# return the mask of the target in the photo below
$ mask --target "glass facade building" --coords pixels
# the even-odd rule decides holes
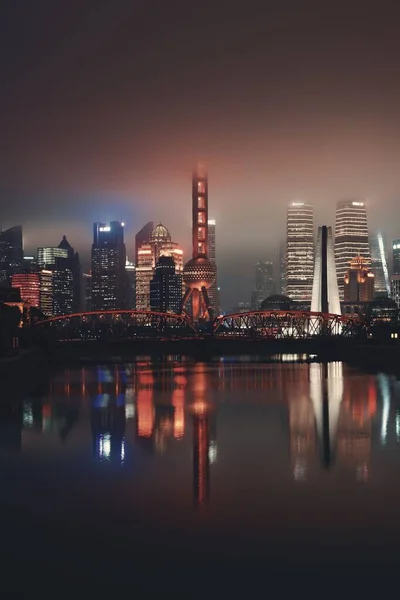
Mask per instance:
[[[255,287],[252,294],[251,301],[251,308],[254,310],[259,310],[263,301],[267,298],[275,293],[275,287],[273,263],[269,261],[258,261],[255,267]]]
[[[336,212],[335,233],[335,260],[340,300],[344,300],[344,279],[352,260],[357,256],[362,256],[367,267],[371,266],[371,259],[368,232],[367,217],[367,212],[365,203],[351,200],[338,201]]]
[[[376,298],[386,297],[390,296],[390,284],[387,260],[384,241],[381,233],[376,233],[370,237],[371,265],[371,270],[374,276],[375,285],[374,292]]]
[[[286,257],[286,293],[291,299],[296,301],[311,302],[313,282],[314,262],[314,234],[313,211],[312,205],[301,202],[294,202],[289,205],[287,215],[287,234]]]
[[[125,266],[126,264],[126,251],[124,241],[124,228],[122,223],[114,221],[108,225],[101,223],[94,223],[92,251],[91,254],[91,270],[92,280],[91,303],[93,311],[125,309],[126,305],[126,291],[127,291]]]

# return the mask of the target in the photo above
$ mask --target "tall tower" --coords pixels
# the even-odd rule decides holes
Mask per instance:
[[[314,262],[314,242],[313,219],[313,209],[312,205],[301,202],[293,202],[288,206],[287,221],[287,240],[286,263],[286,292],[289,297],[295,301],[310,302],[312,294]]]
[[[184,282],[187,288],[182,305],[184,308],[191,296],[192,300],[192,315],[194,322],[200,319],[213,318],[213,313],[210,303],[207,291],[215,281],[216,275],[216,266],[208,259],[208,182],[207,175],[199,169],[193,174],[192,185],[192,259],[187,262],[184,268],[183,275]]]
[[[322,226],[318,228],[313,285],[311,308],[311,312],[321,312],[341,315],[341,312],[335,265],[333,239],[331,227]]]
[[[368,233],[366,204],[362,202],[348,200],[338,201],[336,212],[335,235],[335,258],[340,300],[344,299],[344,278],[347,272],[351,260],[358,256],[362,256],[369,267],[371,260]]]

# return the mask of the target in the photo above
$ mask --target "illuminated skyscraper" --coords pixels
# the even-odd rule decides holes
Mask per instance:
[[[126,308],[129,310],[134,310],[136,307],[136,268],[135,264],[128,260],[127,257],[125,266],[127,281],[127,304]]]
[[[208,290],[215,281],[216,275],[216,266],[208,259],[208,179],[206,173],[199,169],[193,174],[192,183],[192,259],[187,262],[184,268],[183,276],[186,290],[182,305],[184,308],[191,299],[192,317],[194,321],[213,317],[213,312],[208,295]]]
[[[288,206],[287,221],[286,271],[286,293],[293,300],[306,302],[311,301],[314,265],[314,240],[313,209],[312,205],[301,202],[293,202]]]
[[[40,280],[40,310],[47,316],[53,316],[53,298],[54,294],[53,275],[53,271],[44,269],[39,272]]]
[[[275,293],[275,285],[274,278],[273,263],[269,261],[258,261],[255,267],[255,287],[251,299],[251,306],[253,310],[258,310],[265,299]]]
[[[0,232],[0,286],[9,286],[12,275],[20,271],[23,263],[23,249],[22,226],[16,226]]]
[[[136,309],[145,311],[150,309],[150,283],[153,278],[156,264],[161,256],[169,256],[173,258],[177,274],[182,274],[183,268],[183,251],[178,243],[172,242],[170,233],[165,226],[159,223],[153,230],[150,236],[149,241],[142,244],[137,250],[138,258],[136,268]]]
[[[20,290],[21,300],[29,307],[34,307],[39,308],[40,304],[40,278],[39,273],[20,273],[12,275],[11,284],[13,288],[19,288]]]
[[[40,247],[37,249],[38,265],[39,269],[51,268],[55,266],[56,258],[68,258],[68,250],[63,247],[58,246],[56,247]]]
[[[182,273],[176,273],[175,263],[172,256],[160,256],[155,268],[154,276],[150,283],[150,305],[152,311],[178,313],[179,314],[182,300]]]
[[[350,264],[351,260],[358,256],[362,256],[369,267],[371,263],[371,259],[368,234],[367,217],[366,204],[362,202],[348,200],[338,201],[336,212],[335,235],[335,258],[340,300],[344,299],[344,279]]]
[[[378,233],[370,237],[371,263],[371,270],[374,276],[375,288],[374,294],[376,298],[390,296],[390,283],[389,276],[386,253],[383,238],[381,233]]]
[[[322,226],[318,228],[317,241],[315,253],[315,262],[313,284],[311,308],[311,312],[320,312],[334,314],[341,314],[334,255],[334,249],[332,231],[332,227]]]
[[[126,262],[126,251],[124,241],[124,228],[122,223],[114,221],[107,225],[100,223],[94,223],[94,237],[91,258],[92,292],[91,296],[92,310],[105,310],[124,309],[126,305],[126,294],[127,290],[125,266]]]

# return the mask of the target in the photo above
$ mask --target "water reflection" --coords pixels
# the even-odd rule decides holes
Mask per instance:
[[[18,402],[4,404],[0,418],[0,450],[33,454],[37,449],[56,457],[60,447],[69,453],[79,472],[80,459],[130,474],[135,465],[135,477],[140,477],[154,466],[158,474],[151,482],[157,487],[157,479],[175,478],[176,494],[189,494],[197,507],[205,507],[213,501],[214,493],[223,498],[225,486],[243,462],[256,487],[273,478],[279,487],[286,479],[298,485],[323,484],[324,478],[347,479],[366,483],[372,481],[381,468],[382,451],[393,452],[400,440],[400,387],[394,377],[384,374],[373,375],[355,371],[339,362],[320,364],[315,362],[262,364],[223,362],[197,364],[182,359],[166,362],[152,362],[145,358],[132,364],[65,369],[52,378],[48,388]]]

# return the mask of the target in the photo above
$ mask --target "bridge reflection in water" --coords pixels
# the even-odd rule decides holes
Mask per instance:
[[[23,431],[14,437],[14,450],[31,448],[37,441],[38,433],[54,445],[57,439],[66,447],[76,445],[79,435],[86,436],[85,423],[90,423],[93,452],[96,461],[130,468],[135,445],[149,456],[159,456],[177,452],[181,453],[190,441],[193,456],[192,471],[194,500],[197,505],[206,506],[212,495],[213,464],[224,454],[224,447],[217,448],[217,417],[220,412],[221,422],[219,426],[224,427],[225,405],[243,402],[282,406],[286,415],[285,428],[288,434],[290,459],[287,470],[297,482],[306,481],[322,468],[332,472],[343,469],[365,483],[370,479],[370,456],[374,425],[379,434],[379,443],[384,445],[391,434],[400,437],[400,429],[392,414],[391,392],[394,384],[391,377],[384,375],[353,375],[343,363],[313,364],[284,363],[268,364],[215,362],[195,364],[188,360],[156,362],[144,357],[135,363],[111,367],[66,369],[50,382],[50,387],[37,397],[24,399],[23,412],[10,413],[14,426],[8,431]],[[377,410],[380,404],[385,410]]]

